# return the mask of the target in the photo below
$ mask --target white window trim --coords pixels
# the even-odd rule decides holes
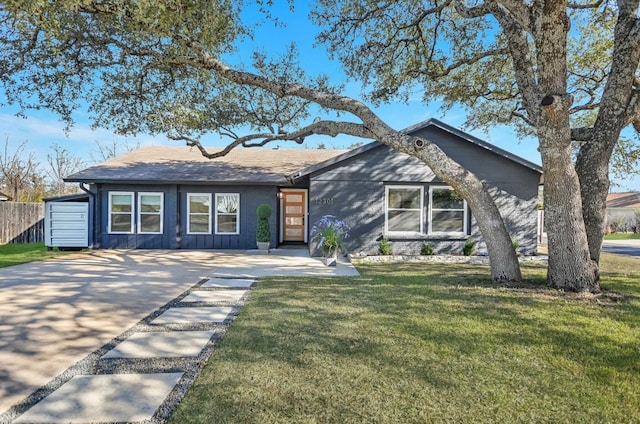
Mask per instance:
[[[212,193],[187,193],[187,234],[195,234],[193,235],[202,234],[211,234],[212,227],[212,223],[211,214],[213,205],[212,204]],[[209,209],[207,214],[209,219],[208,220],[208,230],[205,232],[194,232],[190,231],[190,219],[192,215],[205,215],[205,213],[201,213],[197,212],[192,213],[190,210],[190,198],[193,196],[199,196],[197,197],[207,196],[209,203]]]
[[[137,228],[139,234],[163,234],[164,208],[164,192],[139,192],[137,199]],[[142,215],[160,215],[160,228],[159,232],[142,232],[142,225],[141,221]],[[157,213],[142,212],[142,208],[141,199],[142,196],[160,196],[160,211]]]
[[[135,193],[131,192],[109,191],[108,194],[108,233],[113,234],[134,234],[134,228],[135,202]],[[131,209],[130,216],[131,214],[130,225],[130,230],[125,232],[119,231],[112,231],[112,214],[115,214],[112,210],[112,195],[129,195],[131,198]],[[123,213],[115,213],[118,214],[125,214]]]
[[[385,197],[384,201],[385,203],[384,216],[385,234],[394,235],[419,235],[424,234],[424,187],[415,185],[385,185]],[[388,227],[389,198],[389,189],[420,189],[420,204],[419,208],[420,212],[420,229],[418,232],[412,231],[390,231]],[[390,210],[403,210],[399,209],[393,208]],[[414,209],[402,209],[405,210],[416,210]]]
[[[236,235],[240,234],[240,193],[215,193],[214,214],[215,217],[214,222],[214,233],[217,235]],[[224,196],[228,196],[233,195],[237,197],[238,202],[238,206],[236,212],[236,232],[218,232],[218,198]]]
[[[465,199],[463,199],[463,230],[460,232],[434,232],[432,228],[433,204],[433,200],[432,195],[434,189],[446,189],[451,191],[455,191],[452,187],[448,186],[429,186],[429,201],[428,222],[428,226],[429,234],[450,236],[451,237],[455,237],[466,236],[468,233],[467,223],[468,221],[468,208],[467,203]],[[434,209],[437,211],[460,211],[460,209]]]

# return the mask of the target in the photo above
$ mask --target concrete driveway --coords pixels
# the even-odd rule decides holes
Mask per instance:
[[[602,247],[602,251],[617,254],[629,256],[633,256],[640,257],[640,240],[634,239],[628,240],[604,240]]]
[[[309,258],[304,250],[275,251],[270,255],[256,255],[249,252],[227,251],[176,251],[142,250],[120,251],[104,250],[83,254],[73,255],[58,259],[0,269],[0,414],[67,369],[114,338],[212,273],[254,276],[277,275],[358,275],[356,269],[343,262],[335,268],[324,267],[317,258]]]
[[[81,254],[63,258],[0,269],[0,412],[5,410],[93,351],[100,347],[158,307],[166,303],[208,275],[215,262],[215,254],[203,252],[131,251],[127,252],[100,251],[92,254]]]

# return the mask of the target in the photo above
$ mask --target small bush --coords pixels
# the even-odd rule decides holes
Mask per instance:
[[[516,253],[519,253],[520,244],[518,240],[516,239],[512,239],[512,245]]]
[[[387,238],[384,238],[380,241],[378,250],[381,255],[391,255],[392,253],[390,244]]]
[[[257,207],[256,212],[258,219],[265,219],[270,217],[272,212],[272,211],[271,207],[267,204],[261,204]]]
[[[470,238],[465,241],[465,243],[463,249],[463,254],[466,256],[470,256],[474,254],[475,250],[475,241]]]
[[[256,240],[259,242],[270,242],[271,236],[270,225],[268,219],[271,215],[272,211],[270,206],[266,204],[260,204],[256,210],[256,214],[258,218],[256,236]]]
[[[426,243],[422,243],[420,254],[423,256],[429,256],[434,254],[433,248],[430,244]]]

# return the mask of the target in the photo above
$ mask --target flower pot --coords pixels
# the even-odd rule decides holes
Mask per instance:
[[[257,244],[259,252],[264,253],[269,253],[270,243],[271,242],[257,242]]]
[[[334,268],[337,264],[337,252],[333,252],[331,253],[330,253],[324,258],[324,262],[326,266],[334,266]]]

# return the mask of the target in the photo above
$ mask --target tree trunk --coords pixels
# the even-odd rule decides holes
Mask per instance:
[[[572,161],[569,134],[563,134],[548,128],[544,133],[539,131],[543,168],[545,179],[544,197],[545,211],[545,221],[547,229],[549,254],[548,275],[548,283],[553,287],[563,290],[575,292],[599,292],[597,264],[591,260],[584,221],[582,214],[582,205],[579,180]]]
[[[576,165],[576,170],[580,180],[583,214],[591,259],[597,263],[599,262],[603,238],[606,231],[606,199],[610,185],[609,174],[609,164],[612,150],[595,144],[587,144],[581,149]],[[613,147],[615,142],[606,144]]]

